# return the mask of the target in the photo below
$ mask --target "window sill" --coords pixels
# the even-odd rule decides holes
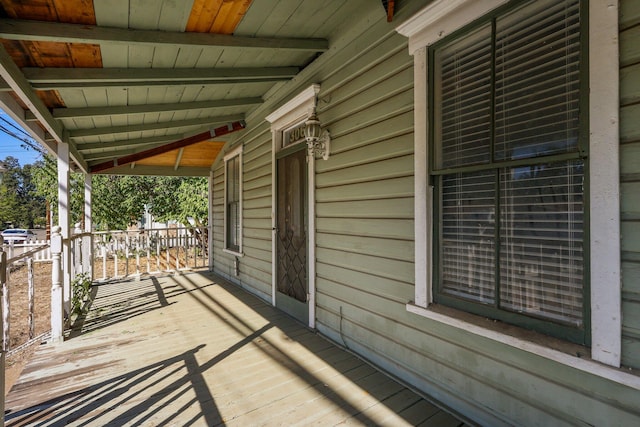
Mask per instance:
[[[406,305],[407,311],[425,318],[480,336],[484,338],[528,352],[596,376],[623,384],[636,390],[640,390],[640,376],[629,370],[613,367],[594,361],[589,357],[590,349],[586,347],[570,343],[535,332],[453,309],[435,304],[431,305],[427,308],[416,305],[412,301]]]
[[[244,257],[244,253],[242,252],[238,252],[228,249],[223,249],[223,252],[237,257]]]

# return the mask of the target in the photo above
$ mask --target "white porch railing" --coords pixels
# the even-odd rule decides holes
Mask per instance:
[[[21,244],[0,245],[0,293],[2,320],[2,350],[9,351],[11,327],[10,321],[11,305],[9,284],[11,268],[26,269],[28,278],[25,284],[28,289],[29,340],[34,338],[34,263],[51,262],[51,336],[54,341],[62,340],[65,328],[69,326],[71,308],[72,281],[82,273],[91,280],[105,281],[111,279],[117,279],[132,275],[152,274],[162,272],[172,272],[208,266],[208,227],[175,227],[136,231],[114,231],[87,233],[77,232],[68,239],[62,239],[60,227],[53,227],[50,241],[32,242]],[[64,268],[65,248],[68,248],[68,267]]]
[[[6,352],[11,349],[11,310],[12,306],[10,292],[11,273],[12,269],[26,268],[27,276],[26,283],[18,283],[17,285],[26,285],[27,289],[27,307],[28,340],[35,339],[35,323],[34,306],[35,290],[34,267],[34,259],[39,256],[42,258],[41,252],[48,251],[49,247],[48,243],[21,245],[2,245],[0,238],[0,252],[2,252],[2,261],[3,265],[0,267],[2,302],[2,350]]]
[[[94,279],[103,281],[112,278],[120,278],[133,274],[156,273],[164,271],[177,271],[208,266],[208,245],[207,241],[208,227],[181,227],[179,228],[166,228],[136,231],[113,231],[93,233],[93,244],[95,263]]]

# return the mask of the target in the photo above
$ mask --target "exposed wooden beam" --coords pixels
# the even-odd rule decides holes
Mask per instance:
[[[119,85],[141,83],[147,84],[160,82],[164,84],[185,84],[189,82],[217,82],[221,81],[239,83],[247,81],[261,81],[288,80],[294,77],[299,71],[299,67],[226,68],[190,68],[186,69],[162,68],[147,68],[143,69],[125,68],[38,68],[29,67],[21,69],[24,76],[36,89],[53,89],[65,84],[80,84],[82,88],[87,84],[114,84]]]
[[[0,38],[15,40],[44,41],[72,43],[88,43],[93,44],[110,43],[132,45],[167,45],[179,47],[211,47],[269,49],[323,52],[328,50],[329,44],[327,40],[321,39],[246,37],[208,33],[160,31],[156,30],[142,30],[53,22],[6,19],[0,19]]]
[[[184,147],[183,147],[179,149],[174,166],[174,170],[177,170],[179,167],[184,151]]]
[[[101,160],[103,161],[107,159],[113,159],[143,151],[146,149],[143,147],[139,147],[137,148],[129,148],[111,151],[91,153],[85,154],[85,158],[89,163]]]
[[[115,167],[124,165],[157,155],[162,154],[200,142],[244,129],[246,125],[244,121],[235,121],[235,122],[198,134],[161,146],[126,156],[110,161],[94,165],[90,169],[91,173],[101,172]]]
[[[87,89],[102,88],[121,88],[125,89],[139,87],[173,86],[177,85],[186,86],[209,86],[222,85],[258,83],[280,82],[290,80],[286,78],[257,78],[255,79],[248,79],[240,80],[232,79],[210,80],[189,80],[181,82],[170,80],[124,82],[105,82],[101,81],[79,82],[63,82],[35,83],[31,85],[34,89],[41,90]]]
[[[105,169],[104,171],[94,172],[96,174],[123,175],[150,176],[183,176],[204,177],[208,177],[210,172],[210,167],[182,167],[177,170],[174,170],[173,166],[156,166],[135,164],[135,168],[130,167],[135,163],[115,167],[111,169]]]
[[[135,147],[153,145],[173,141],[177,139],[181,139],[185,137],[183,134],[176,134],[172,135],[167,135],[135,139],[127,139],[110,142],[86,143],[77,143],[78,150],[82,153],[90,153],[96,151],[108,153],[110,150],[114,150],[126,148],[131,148]]]
[[[11,87],[4,79],[0,77],[0,92],[8,92],[13,90]]]
[[[258,97],[244,98],[178,103],[152,104],[106,107],[63,108],[57,108],[52,111],[54,117],[58,119],[68,118],[111,116],[134,114],[156,113],[180,111],[191,110],[199,110],[213,108],[250,105],[254,105],[262,103],[262,98]]]
[[[66,131],[61,123],[54,118],[42,100],[36,94],[15,63],[2,44],[0,42],[0,76],[12,89],[31,112],[33,112],[47,132],[52,135],[57,143],[64,142],[68,142]],[[86,162],[73,144],[69,144],[69,148],[70,154],[75,164],[85,173],[88,167]],[[22,127],[29,128],[27,121],[22,117],[17,121]]]
[[[60,123],[55,120],[43,102],[37,96],[15,63],[2,44],[0,44],[0,76],[36,116],[40,120],[47,130],[50,133],[55,137],[56,141],[61,142],[64,128]]]
[[[163,129],[168,129],[182,127],[193,126],[210,125],[227,122],[238,121],[245,119],[243,115],[227,115],[229,116],[208,117],[192,119],[180,121],[175,121],[143,124],[133,125],[127,125],[110,127],[82,129],[73,130],[69,132],[69,138],[75,138],[122,133],[145,131]]]
[[[37,141],[52,154],[56,154],[56,141],[47,139],[47,134],[44,129],[34,122],[28,122],[25,118],[26,114],[31,113],[28,111],[24,111],[21,105],[16,101],[14,97],[7,93],[0,93],[0,108],[12,117],[16,122],[20,123],[25,131],[26,131]]]

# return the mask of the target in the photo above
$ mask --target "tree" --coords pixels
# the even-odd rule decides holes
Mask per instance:
[[[18,159],[9,156],[2,162],[5,169],[0,186],[0,226],[4,227],[9,226],[28,228],[33,228],[36,223],[42,223],[45,215],[45,199],[35,193],[36,187],[32,179],[32,171],[33,167],[30,165],[20,166]]]
[[[53,221],[57,223],[58,189],[57,162],[51,155],[44,155],[42,161],[37,162],[30,170],[34,186],[34,194],[39,197],[48,202],[53,216]],[[70,219],[72,224],[82,221],[84,201],[84,178],[82,174],[76,173],[70,173]]]
[[[92,218],[96,228],[102,230],[124,229],[142,219],[146,205],[154,217],[161,221],[175,220],[188,225],[188,218],[193,218],[197,225],[206,225],[208,217],[208,190],[206,178],[92,175]],[[52,208],[57,206],[57,164],[52,157],[47,156],[43,162],[33,171],[39,194],[51,203]],[[71,210],[72,222],[79,222],[82,216],[83,200],[84,194],[83,189],[84,177],[80,174],[71,174]]]
[[[193,218],[196,226],[207,225],[208,221],[208,180],[205,178],[185,178],[181,183],[177,193],[178,195],[178,212],[175,213],[175,217],[180,221],[186,224],[189,217]]]

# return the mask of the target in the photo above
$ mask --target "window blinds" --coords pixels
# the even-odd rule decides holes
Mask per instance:
[[[529,2],[438,48],[434,53],[434,100],[435,158],[433,169],[437,176],[440,199],[439,271],[442,293],[567,325],[580,326],[583,320],[583,243],[584,205],[583,194],[584,160],[578,158],[580,89],[580,13],[578,0]],[[568,160],[548,157],[575,152],[575,158]]]

